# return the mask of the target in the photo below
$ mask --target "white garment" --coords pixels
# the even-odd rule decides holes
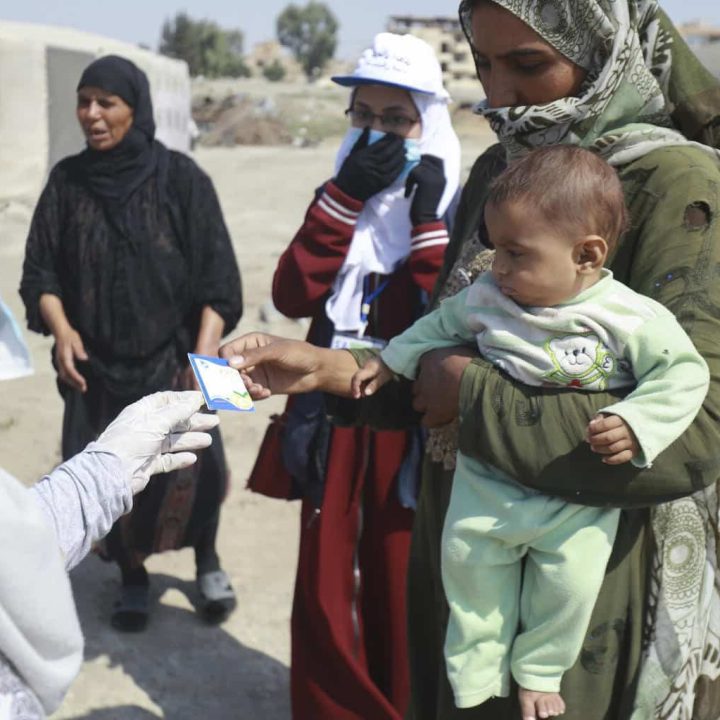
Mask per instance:
[[[390,274],[410,253],[412,228],[409,215],[411,200],[404,197],[405,179],[399,179],[389,187],[371,198],[365,203],[357,221],[350,249],[334,283],[331,295],[326,304],[326,314],[339,331],[357,332],[364,330],[360,315],[364,278],[371,273]],[[460,144],[452,125],[448,107],[449,97],[441,84],[434,95],[425,92],[409,91],[422,120],[421,154],[430,154],[443,159],[446,186],[438,208],[438,217],[443,216],[458,191],[460,176]],[[335,176],[350,152],[354,138],[349,130],[336,155]],[[395,36],[384,32],[386,47],[394,37],[401,45],[408,36]],[[382,72],[376,68],[375,79],[381,83]],[[426,54],[422,52],[420,60],[423,66],[428,62]],[[408,63],[415,62],[415,57],[408,57]],[[388,79],[387,84],[395,84]]]
[[[95,541],[105,536],[117,519],[132,508],[132,494],[122,458],[92,442],[85,450],[64,463],[29,489],[0,469],[0,585],[0,708],[5,704],[10,720],[44,717],[44,711],[36,705],[38,699],[46,713],[54,712],[81,666],[83,643],[67,572],[84,558]],[[0,720],[5,720],[0,710]]]
[[[82,658],[83,640],[62,555],[52,527],[33,494],[6,472],[0,468],[0,604],[0,661],[3,655],[9,659],[24,681],[35,693],[47,711],[52,711],[58,706],[67,688],[79,669]],[[33,373],[28,350],[19,328],[7,306],[0,299],[0,379],[13,379]],[[4,694],[0,706],[0,718],[11,713],[12,697]]]
[[[8,474],[0,469],[0,561],[0,647],[20,676],[36,694],[47,712],[55,710],[79,670],[82,661],[83,639],[63,558],[53,529],[34,495]]]
[[[83,640],[67,573],[89,550],[93,542],[107,534],[115,521],[132,508],[132,489],[142,490],[151,474],[189,465],[196,457],[189,451],[210,445],[210,438],[203,432],[219,424],[216,417],[197,413],[203,402],[200,392],[153,394],[127,407],[102,435],[99,443],[91,443],[83,452],[70,459],[29,490],[0,468],[0,720],[18,717],[39,717],[33,693],[47,713],[56,710],[82,663]],[[0,380],[20,377],[32,372],[28,349],[10,310],[0,301]]]
[[[144,487],[150,474],[188,465],[195,457],[189,451],[208,446],[210,439],[205,431],[217,426],[217,416],[196,413],[203,401],[199,392],[153,394],[127,407],[99,438],[29,489],[0,469],[0,654],[0,678],[6,657],[19,679],[36,695],[47,713],[55,710],[81,666],[83,641],[66,572],[78,563],[89,551],[93,543],[107,534],[119,517],[132,509],[132,490]],[[12,718],[25,716],[14,707]]]

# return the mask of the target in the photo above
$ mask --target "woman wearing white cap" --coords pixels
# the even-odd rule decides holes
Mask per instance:
[[[153,394],[125,408],[96,441],[28,489],[0,468],[0,720],[40,720],[57,708],[82,662],[83,640],[66,571],[78,564],[95,542],[106,534],[118,518],[132,509],[134,495],[145,488],[151,475],[191,466],[197,458],[191,451],[210,445],[209,431],[218,425],[217,416],[197,413],[203,403],[200,392],[165,392]],[[0,300],[0,382],[32,374],[28,351],[9,309]]]
[[[353,73],[332,80],[351,89],[347,114],[351,125],[337,153],[334,177],[319,189],[298,232],[280,259],[273,281],[273,299],[278,309],[289,317],[313,317],[308,340],[327,347],[377,346],[407,327],[422,311],[442,263],[448,239],[445,221],[458,189],[461,150],[450,120],[440,66],[430,46],[415,37],[381,33],[361,56]],[[294,718],[399,720],[406,708],[408,696],[405,594],[406,572],[421,447],[418,429],[398,432],[330,427],[319,392],[295,397],[287,409],[281,446],[272,447],[275,428],[271,428],[252,475],[251,486],[268,494],[303,498],[300,553],[292,621],[292,705]],[[277,487],[281,478],[287,483],[286,492]]]

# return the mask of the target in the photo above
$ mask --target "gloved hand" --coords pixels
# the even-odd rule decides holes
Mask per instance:
[[[391,185],[399,176],[405,165],[405,151],[403,139],[390,132],[373,144],[367,145],[371,128],[365,128],[340,168],[334,182],[341,191],[353,198],[363,202]]]
[[[413,227],[438,220],[438,208],[446,186],[446,179],[444,173],[444,164],[441,158],[427,154],[423,154],[419,163],[409,174],[406,182],[405,195],[408,199],[415,189],[410,209],[410,218]]]
[[[207,447],[211,444],[211,436],[206,432],[219,425],[219,418],[215,415],[197,412],[204,403],[202,393],[193,391],[181,392],[167,392],[152,394],[126,407],[98,438],[93,449],[111,452],[120,458],[127,470],[129,482],[134,495],[145,488],[151,475],[181,469],[192,465],[198,458],[190,451]]]

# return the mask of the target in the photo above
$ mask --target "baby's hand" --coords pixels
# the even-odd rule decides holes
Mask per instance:
[[[627,423],[620,416],[609,414],[598,414],[588,424],[586,440],[591,446],[592,451],[604,455],[602,461],[609,465],[621,464],[629,461],[640,453],[640,447],[635,435]]]
[[[353,398],[360,399],[361,397],[370,395],[381,387],[393,377],[393,372],[379,357],[370,359],[352,376],[351,385]]]

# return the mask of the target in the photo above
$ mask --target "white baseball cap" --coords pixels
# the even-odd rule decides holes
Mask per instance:
[[[450,97],[443,86],[442,71],[432,47],[424,41],[410,34],[400,35],[384,32],[376,35],[372,46],[363,51],[352,74],[332,76],[332,80],[340,85],[350,87],[366,84],[380,84],[393,86],[442,98]]]

